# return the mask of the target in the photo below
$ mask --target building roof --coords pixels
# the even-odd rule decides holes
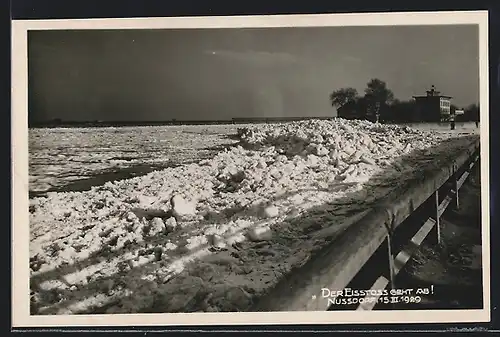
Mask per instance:
[[[435,86],[433,85],[431,85],[431,89],[426,91],[426,95],[418,96],[411,96],[415,99],[420,98],[435,97],[446,98],[451,99],[452,97],[451,96],[441,95],[441,92],[436,90]]]
[[[419,96],[411,96],[416,99],[417,98],[421,98],[438,97],[446,98],[450,99],[454,97],[451,96],[443,95],[438,95],[430,96],[426,95],[423,95]]]

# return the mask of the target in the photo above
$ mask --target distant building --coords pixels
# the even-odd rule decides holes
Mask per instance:
[[[450,96],[441,95],[439,91],[436,91],[434,85],[432,85],[431,90],[427,90],[425,96],[412,96],[415,100],[416,105],[415,110],[416,116],[419,121],[426,122],[437,122],[449,120],[451,116],[451,101],[452,97]]]

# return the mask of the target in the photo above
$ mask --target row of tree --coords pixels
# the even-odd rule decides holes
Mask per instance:
[[[378,120],[387,112],[389,104],[394,100],[394,95],[392,91],[388,89],[386,83],[378,79],[373,79],[368,82],[363,96],[360,96],[355,88],[349,87],[340,89],[331,93],[330,98],[331,103],[343,117],[350,118]]]
[[[463,121],[479,121],[480,111],[479,105],[477,104],[471,104],[464,109],[464,113],[460,118],[459,116],[458,120]]]
[[[339,115],[345,118],[352,119],[366,119],[374,121],[397,123],[402,123],[419,122],[419,118],[416,113],[416,104],[415,100],[410,100],[402,101],[395,98],[394,94],[387,86],[386,82],[376,78],[369,81],[364,91],[364,95],[359,95],[356,89],[351,87],[343,88],[335,91],[330,94],[330,101],[332,106],[336,107]],[[456,121],[479,121],[479,107],[476,103],[464,108],[464,114],[456,116]],[[452,104],[450,108],[453,114],[458,108]]]

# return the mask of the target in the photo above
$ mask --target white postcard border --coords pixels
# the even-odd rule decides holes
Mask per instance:
[[[49,20],[12,20],[12,180],[13,184],[12,233],[12,327],[109,326],[120,326],[225,325],[338,324],[355,323],[359,324],[380,323],[451,323],[488,322],[490,318],[490,302],[489,173],[489,120],[488,31],[488,11],[460,11],[456,12],[410,12],[347,14],[289,15],[182,17]],[[429,25],[454,25],[459,24],[479,24],[480,118],[482,226],[483,280],[484,306],[483,310],[452,310],[345,312],[334,311],[310,312],[194,313],[87,315],[64,316],[30,316],[29,301],[29,258],[28,172],[27,83],[27,34],[28,30],[75,29],[154,29],[265,27],[350,26]]]

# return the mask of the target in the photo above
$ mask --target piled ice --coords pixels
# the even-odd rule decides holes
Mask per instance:
[[[32,303],[38,313],[66,313],[85,312],[112,302],[121,302],[109,312],[136,312],[141,308],[152,304],[121,300],[126,294],[143,292],[151,295],[153,288],[165,283],[184,271],[188,263],[203,256],[245,240],[258,241],[270,240],[272,225],[298,216],[308,209],[334,200],[360,188],[377,172],[406,169],[394,160],[415,150],[428,150],[446,136],[397,126],[376,124],[368,122],[336,119],[329,121],[305,121],[281,124],[252,126],[238,129],[241,144],[221,152],[212,158],[191,164],[150,173],[145,176],[115,182],[81,193],[51,193],[46,197],[32,199],[30,207],[30,263],[32,278]],[[95,296],[84,301],[74,300],[93,291]],[[46,292],[56,292],[54,296],[46,296]],[[151,300],[152,295],[143,297]]]

